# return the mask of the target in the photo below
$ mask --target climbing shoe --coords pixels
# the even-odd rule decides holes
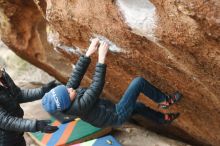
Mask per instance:
[[[164,124],[170,124],[176,119],[179,117],[180,113],[176,112],[178,113],[166,113],[164,116]]]
[[[174,93],[167,96],[166,100],[158,104],[159,107],[165,109],[166,109],[170,106],[177,102],[181,99],[182,96],[178,91]]]

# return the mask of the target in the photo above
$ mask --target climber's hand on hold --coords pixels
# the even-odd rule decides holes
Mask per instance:
[[[93,39],[92,39],[91,43],[86,53],[87,58],[88,57],[92,55],[98,48],[99,44],[99,39],[97,38]]]
[[[109,49],[109,44],[107,42],[103,41],[103,43],[102,41],[99,47],[99,53],[98,62],[104,64],[105,63],[105,59],[108,51]]]

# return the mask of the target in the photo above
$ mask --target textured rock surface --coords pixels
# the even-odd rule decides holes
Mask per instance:
[[[98,36],[109,40],[112,44],[107,63],[108,67],[107,79],[105,89],[105,93],[107,97],[115,101],[120,98],[130,81],[136,76],[143,76],[154,84],[164,92],[168,93],[178,90],[182,92],[184,96],[183,100],[176,106],[174,106],[168,111],[178,111],[182,113],[180,117],[173,125],[168,127],[158,126],[142,121],[142,124],[157,131],[165,133],[167,135],[174,135],[179,138],[194,143],[218,145],[220,142],[220,77],[220,0],[199,1],[201,0],[168,0],[164,1],[158,0],[150,0],[152,1],[140,0],[135,2],[131,0],[110,0],[112,1],[94,0],[89,1],[85,0],[18,0],[14,1],[10,0],[0,0],[1,38],[8,46],[20,56],[39,67],[43,69],[60,80],[64,82],[71,69],[70,61],[75,62],[78,58],[77,52],[84,52],[88,44],[91,37]],[[90,81],[96,60],[96,56],[94,56],[92,64],[85,79],[85,85]],[[155,108],[155,104],[141,96],[141,100],[145,103]],[[55,52],[52,45],[61,46],[56,48],[60,53]],[[46,22],[45,17],[50,27],[46,27]],[[69,48],[68,46],[73,46],[78,49]]]

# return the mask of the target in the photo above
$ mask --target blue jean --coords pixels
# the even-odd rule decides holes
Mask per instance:
[[[163,123],[164,119],[164,114],[160,112],[158,112],[144,105],[143,103],[137,102],[136,101],[140,93],[142,93],[146,96],[147,96],[152,100],[157,103],[159,103],[166,100],[166,95],[163,93],[158,89],[152,85],[142,77],[136,77],[130,84],[121,99],[116,105],[116,111],[118,115],[119,118],[117,122],[117,125],[119,125],[123,123],[127,120],[134,114],[139,114],[145,117],[153,120],[159,123]]]

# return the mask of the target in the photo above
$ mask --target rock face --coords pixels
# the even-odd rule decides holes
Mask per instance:
[[[196,0],[192,1],[188,0],[168,0],[164,1],[158,0],[140,0],[136,1],[132,0],[113,0],[109,1],[97,0],[19,0],[14,1],[10,0],[0,0],[0,31],[2,41],[20,56],[37,66],[43,69],[64,83],[72,68],[70,62],[76,62],[80,53],[84,53],[91,37],[98,37],[109,42],[111,45],[107,62],[108,66],[106,83],[104,92],[106,97],[116,102],[122,95],[131,80],[136,76],[142,76],[151,82],[164,92],[169,93],[178,90],[185,96],[178,105],[172,107],[169,111],[177,111],[181,112],[180,118],[170,126],[167,127],[155,125],[145,121],[141,121],[142,124],[154,130],[165,133],[167,135],[174,135],[178,138],[195,144],[212,145],[218,145],[220,141],[220,48],[220,0],[214,0],[204,1]],[[97,58],[96,54],[84,80],[84,84],[88,84],[91,80]],[[154,108],[158,107],[145,97],[141,95],[140,100]]]

